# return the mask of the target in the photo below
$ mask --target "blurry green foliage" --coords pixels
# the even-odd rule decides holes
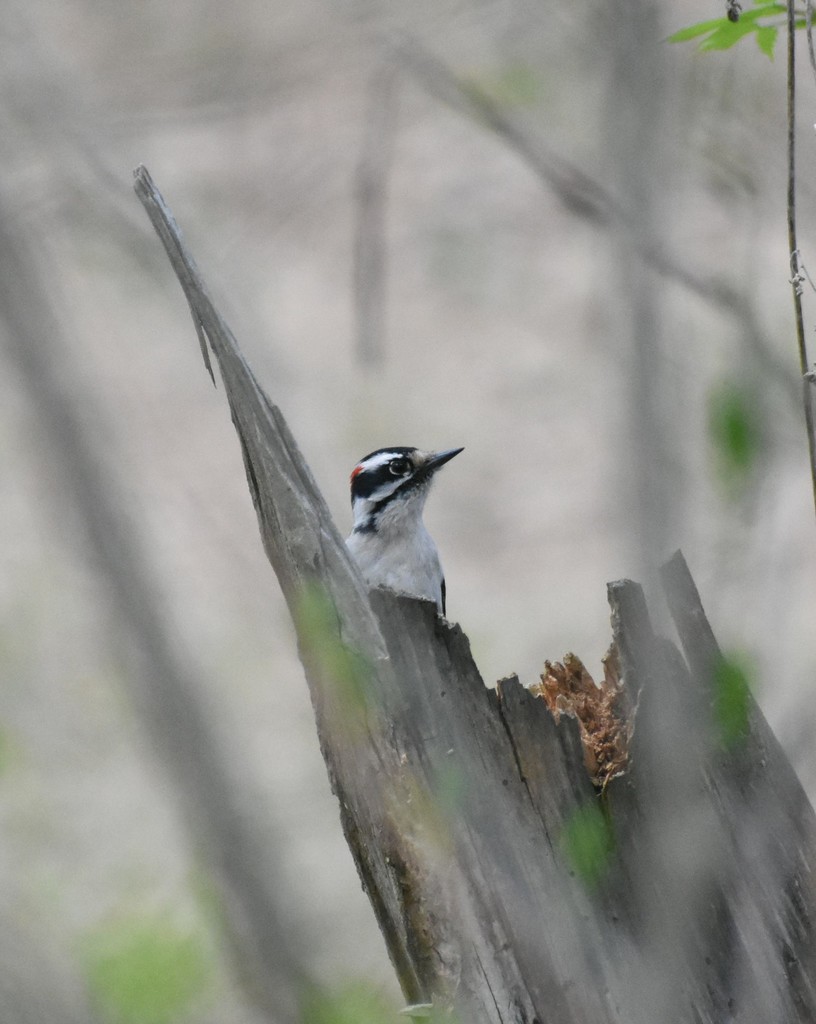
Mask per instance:
[[[713,705],[716,724],[722,746],[730,748],[747,736],[750,724],[751,694],[750,680],[754,672],[744,655],[732,654],[721,658],[715,668],[713,680]]]
[[[708,412],[709,437],[714,450],[718,473],[722,483],[730,489],[742,489],[748,481],[763,447],[763,433],[760,409],[754,390],[750,387],[726,381],[712,389],[709,395]]]
[[[340,639],[338,616],[332,600],[323,587],[318,584],[311,584],[302,589],[295,615],[302,646],[312,662],[317,668],[323,685],[334,687],[340,708],[347,716],[349,726],[369,707],[371,695],[371,672],[364,658],[344,645]]]
[[[210,871],[201,864],[195,864],[189,873],[189,884],[197,905],[208,927],[216,934],[224,934],[227,929],[227,916],[224,904],[224,897],[223,890],[216,884]]]
[[[376,988],[363,982],[352,982],[335,991],[330,992],[314,989],[307,992],[302,999],[300,1017],[301,1024],[385,1024],[396,1019],[395,1009]]]
[[[444,770],[437,773],[435,780],[435,792],[436,804],[439,812],[448,818],[458,814],[462,806],[466,793],[467,779],[461,767],[457,764],[449,764]]]
[[[438,854],[449,855],[453,852],[454,835],[452,826],[460,811],[466,790],[467,781],[460,767],[454,765],[437,774],[431,790],[423,780],[407,769],[403,774],[399,785],[391,794],[390,812],[398,828],[404,832],[412,832],[417,826],[421,829],[426,840],[432,843]]]
[[[0,776],[4,775],[13,765],[19,755],[19,748],[9,732],[0,726]]]
[[[164,917],[130,918],[106,925],[95,932],[87,943],[84,957],[86,977],[94,1000],[103,1019],[114,1024],[171,1024],[185,1018],[196,1008],[206,987],[211,968],[210,958],[202,938],[191,932],[182,932]]]
[[[598,802],[586,804],[575,812],[566,823],[561,840],[570,866],[587,885],[594,885],[604,874],[614,849],[614,838],[611,826]]]
[[[680,30],[668,38],[668,42],[683,42],[699,38],[698,50],[703,51],[725,50],[733,46],[742,39],[752,36],[763,53],[772,60],[779,27],[784,23],[786,8],[783,3],[760,0],[749,9],[740,12],[737,20],[733,21],[726,17],[704,21]],[[805,18],[796,18],[796,28],[805,27]]]
[[[502,107],[528,106],[537,102],[541,98],[542,84],[539,74],[529,64],[517,62],[506,66],[496,75],[472,75],[463,80],[463,86],[477,98],[483,97]]]

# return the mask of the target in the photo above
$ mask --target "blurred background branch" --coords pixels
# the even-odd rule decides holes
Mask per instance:
[[[129,666],[123,678],[131,700],[164,767],[172,779],[177,810],[184,816],[197,857],[214,880],[226,930],[251,992],[265,1008],[270,1020],[294,1020],[298,989],[306,980],[294,924],[283,919],[275,893],[275,858],[266,833],[262,840],[228,765],[234,755],[223,748],[227,738],[219,736],[194,666],[193,653],[180,650],[167,609],[162,606],[150,567],[151,559],[137,538],[128,510],[128,501],[117,482],[112,465],[101,458],[101,437],[87,423],[104,419],[94,411],[94,400],[66,360],[62,328],[51,306],[59,301],[53,272],[47,289],[41,277],[47,259],[42,247],[35,259],[26,235],[11,229],[7,212],[0,207],[0,314],[7,351],[26,390],[32,427],[41,434],[47,452],[43,471],[59,474],[60,505],[51,511],[61,519],[72,506],[72,520],[79,526],[91,562],[102,583],[110,617],[110,640]]]
[[[353,271],[357,341],[357,357],[362,366],[375,365],[383,360],[386,340],[388,252],[386,236],[388,178],[393,158],[393,142],[397,127],[397,91],[396,68],[392,61],[384,59],[372,72],[369,87],[368,106],[356,175],[356,216],[354,246]]]
[[[415,40],[408,38],[397,43],[396,53],[402,64],[437,98],[471,117],[494,133],[524,161],[546,187],[551,188],[570,212],[600,226],[626,231],[634,241],[635,250],[644,267],[680,284],[694,294],[718,307],[738,321],[744,341],[761,371],[792,398],[796,390],[796,379],[775,352],[757,318],[749,290],[735,286],[714,269],[701,272],[673,254],[668,242],[656,236],[644,239],[642,229],[643,209],[623,193],[610,189],[514,121],[511,113],[505,110],[475,83],[459,78]],[[638,92],[637,108],[628,105],[627,110],[639,109],[660,84],[660,76],[651,76],[649,87]],[[642,11],[611,22],[639,26]],[[631,34],[626,37],[641,58],[645,50]],[[612,139],[621,122],[615,118],[606,124]],[[649,160],[640,160],[646,178],[655,170]],[[648,53],[655,54],[655,35],[648,35]],[[641,154],[632,153],[632,164]],[[619,187],[628,180],[625,176],[618,183]]]

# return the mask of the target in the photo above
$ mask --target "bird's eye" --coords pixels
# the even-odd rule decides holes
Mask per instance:
[[[389,464],[389,471],[392,476],[398,477],[406,475],[409,470],[409,466],[407,460],[403,458],[393,459]]]

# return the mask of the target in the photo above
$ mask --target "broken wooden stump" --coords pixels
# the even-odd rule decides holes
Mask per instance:
[[[185,291],[200,339],[208,341],[220,368],[263,540],[292,613],[322,749],[347,839],[407,1000],[454,1013],[459,1021],[531,1024],[698,1024],[702,1022],[811,1022],[816,1019],[816,959],[814,955],[814,815],[801,787],[748,690],[729,676],[684,560],[678,553],[666,566],[662,580],[685,654],[653,632],[641,586],[628,580],[608,585],[614,646],[597,696],[577,658],[549,668],[532,692],[511,677],[492,690],[484,686],[462,630],[438,618],[432,605],[382,591],[367,592],[281,414],[259,385],[210,299],[161,196],[143,168],[135,184]]]

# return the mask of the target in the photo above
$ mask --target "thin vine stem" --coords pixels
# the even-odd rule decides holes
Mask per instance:
[[[795,173],[795,48],[796,20],[794,0],[788,0],[787,9],[787,101],[788,163],[787,215],[790,261],[795,321],[802,379],[802,395],[808,441],[814,504],[816,510],[816,435],[814,431],[813,386],[806,376],[809,368],[801,298],[804,279],[797,242]]]

